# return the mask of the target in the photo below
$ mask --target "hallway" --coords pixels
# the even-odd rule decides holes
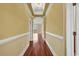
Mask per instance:
[[[46,43],[42,37],[42,36],[39,32],[39,34],[36,33],[33,37],[35,37],[35,38],[33,38],[33,42],[31,41],[30,40],[30,44],[24,55],[25,56],[53,56],[53,55],[50,50]],[[36,39],[35,40],[36,37],[36,36],[37,34],[37,42]]]
[[[79,21],[75,19],[76,13],[77,12],[79,13],[77,10],[76,12],[77,7],[79,8],[78,6],[75,6],[75,5],[71,3],[72,4],[58,3],[22,3],[24,4],[20,3],[21,4],[16,3],[18,4],[0,4],[0,16],[1,14],[0,19],[0,56],[62,56],[75,55],[75,54],[79,55],[79,52],[77,52],[79,49],[78,44],[79,46],[79,42],[78,38],[79,40],[78,36],[79,37],[77,32],[79,32],[77,28],[79,27],[78,23],[76,22]],[[79,16],[78,14],[77,18]]]

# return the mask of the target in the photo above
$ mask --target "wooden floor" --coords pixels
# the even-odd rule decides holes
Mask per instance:
[[[38,34],[38,38],[36,39],[38,39],[35,43],[34,40],[29,42],[31,43],[30,44],[24,55],[25,56],[53,56],[53,55],[50,50],[46,43],[42,37],[42,35],[40,34]]]

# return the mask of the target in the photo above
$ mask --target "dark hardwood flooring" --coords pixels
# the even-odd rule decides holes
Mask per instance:
[[[51,52],[44,39],[43,39],[41,34],[38,34],[38,41],[35,43],[32,41],[31,40],[28,48],[24,54],[24,56],[53,56],[53,54]]]

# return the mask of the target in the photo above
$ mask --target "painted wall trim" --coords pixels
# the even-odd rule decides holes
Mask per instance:
[[[50,44],[46,41],[48,40],[45,40],[50,50],[54,56],[58,56],[57,55],[53,48],[51,48]]]
[[[29,45],[30,44],[27,45],[26,43],[26,45],[23,49],[23,50],[19,55],[19,56],[23,56],[27,49],[28,49]]]
[[[76,18],[77,16],[76,21],[77,24],[76,25],[76,33],[77,31],[76,38],[76,56],[79,56],[79,4],[78,2],[76,8],[77,8],[76,12],[77,10]]]
[[[26,3],[25,4],[24,2],[25,12],[27,15],[26,10],[26,5],[28,8],[28,12],[30,17],[32,17],[32,14],[29,8]]]
[[[74,46],[73,33],[73,7],[72,3],[67,3],[66,5],[65,3],[66,11],[66,55],[69,56],[74,56]]]
[[[49,6],[46,12],[46,16],[45,14],[46,17],[49,12],[53,4],[51,4],[53,3],[49,4]]]
[[[46,32],[46,35],[49,35],[58,39],[63,40],[64,40],[64,37],[59,35],[54,34],[49,32]]]
[[[29,35],[29,32],[25,33],[22,34],[18,35],[17,35],[10,37],[2,39],[0,39],[0,45],[6,44],[14,40],[16,40],[16,39],[26,35],[26,36]]]

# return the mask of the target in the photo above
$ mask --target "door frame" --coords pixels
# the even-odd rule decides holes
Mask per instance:
[[[33,41],[33,18],[32,16],[29,20],[29,37],[30,41]]]
[[[73,33],[73,16],[74,18],[73,11],[73,7],[72,3],[67,3],[66,5],[65,3],[66,11],[66,55],[69,56],[74,56],[74,46]]]
[[[79,3],[76,4],[77,9],[77,13],[76,18],[77,22],[76,20],[76,27],[77,25],[76,30],[76,56],[79,56]]]

